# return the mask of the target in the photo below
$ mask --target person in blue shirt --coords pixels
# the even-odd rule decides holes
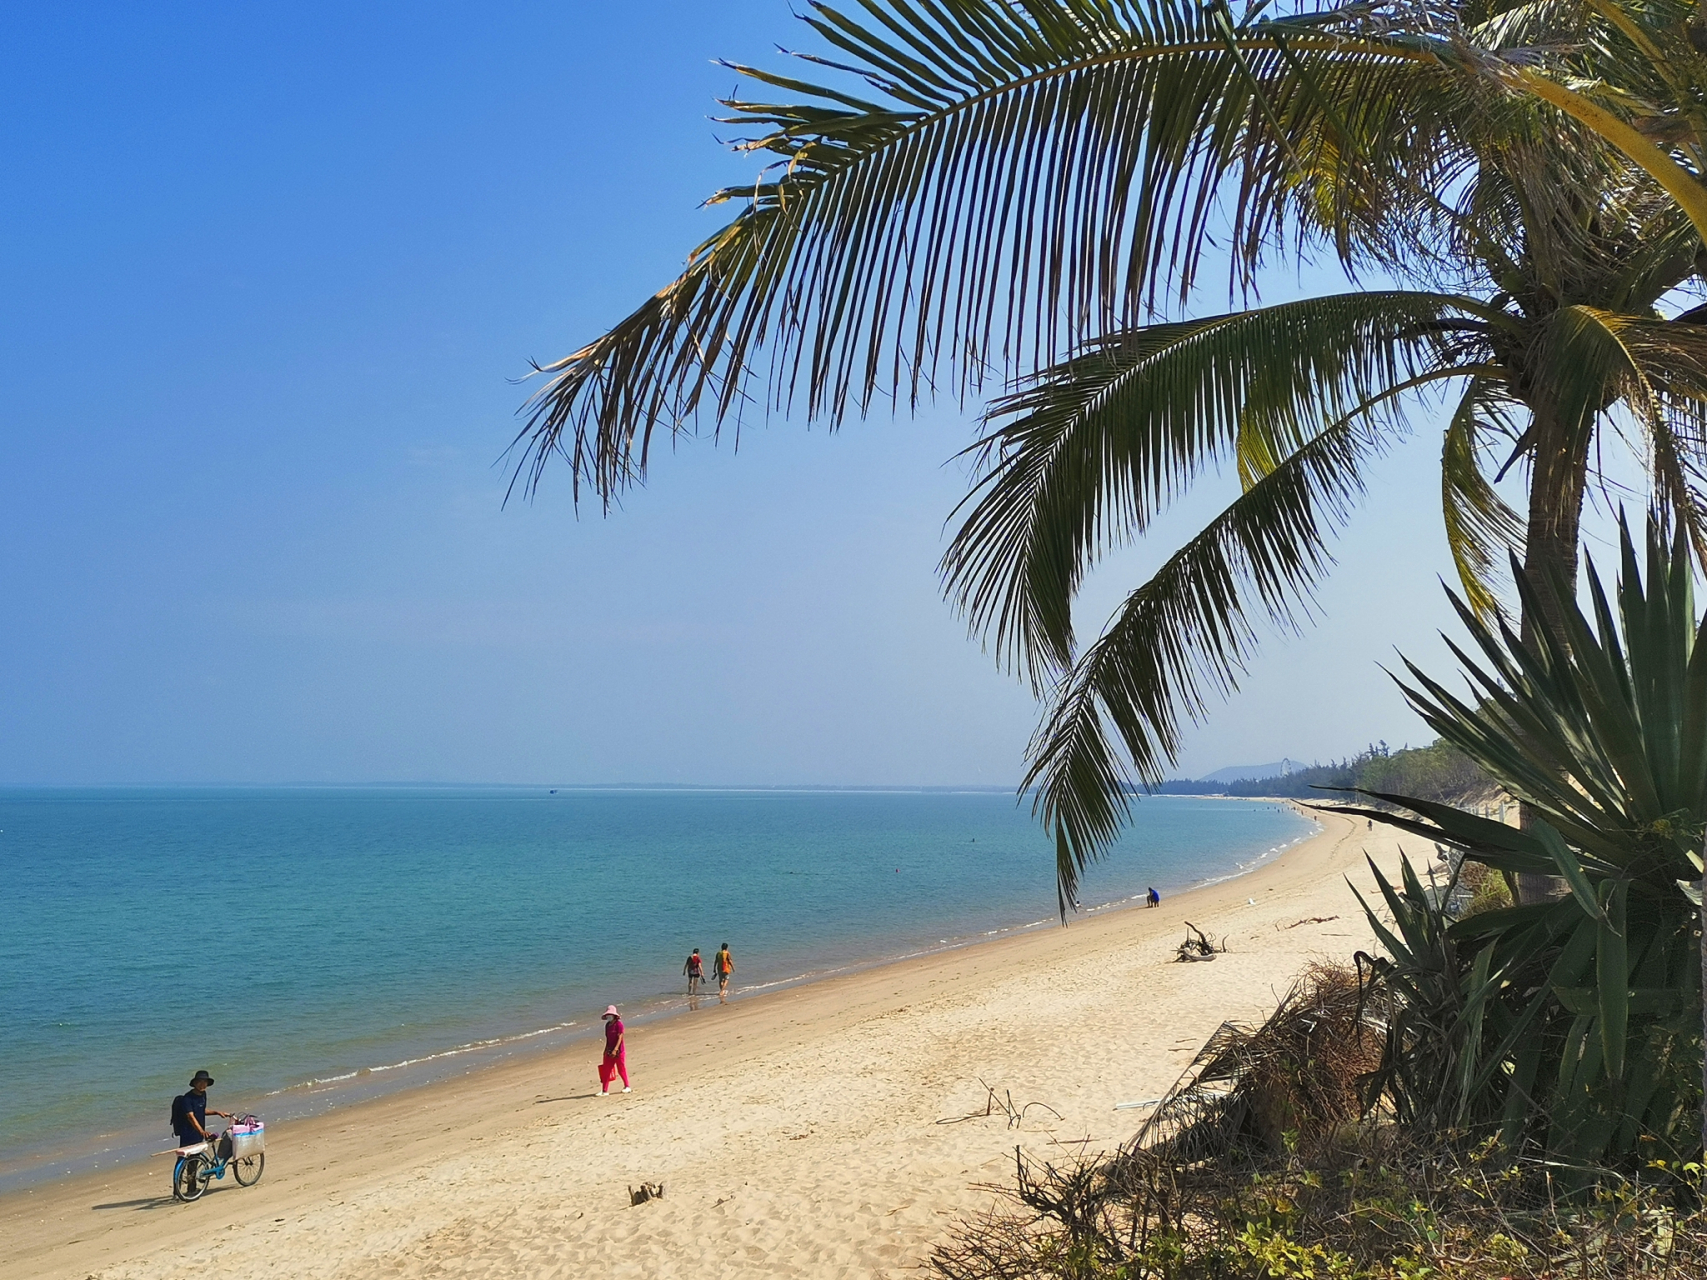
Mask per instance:
[[[196,1072],[190,1083],[190,1090],[172,1100],[171,1124],[180,1146],[192,1145],[211,1139],[205,1127],[206,1116],[210,1113],[216,1117],[233,1118],[231,1114],[208,1107],[207,1088],[214,1083],[214,1078],[204,1069]]]

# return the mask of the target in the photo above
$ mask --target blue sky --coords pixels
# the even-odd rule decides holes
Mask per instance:
[[[777,63],[773,46],[809,40],[780,0],[687,4],[13,6],[0,45],[0,598],[0,784],[366,781],[1011,784],[1038,711],[1027,691],[995,669],[939,595],[933,570],[966,475],[951,460],[973,428],[952,406],[825,431],[780,421],[719,446],[685,444],[611,517],[571,508],[566,474],[553,474],[534,503],[502,503],[526,362],[573,350],[667,280],[711,223],[698,200],[752,168],[718,147],[710,99],[734,84],[712,57]],[[1190,738],[1182,772],[1288,756],[1309,759],[1425,736],[1378,668],[1398,646],[1442,670],[1438,473],[1427,435],[1386,459],[1319,603],[1324,624],[1266,645],[1239,695]],[[1233,490],[1226,481],[1104,566],[1086,594],[1091,625]]]

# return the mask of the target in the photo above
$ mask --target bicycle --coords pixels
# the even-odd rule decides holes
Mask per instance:
[[[264,1168],[264,1127],[252,1114],[233,1119],[225,1130],[205,1142],[181,1149],[173,1168],[172,1179],[172,1198],[187,1203],[200,1198],[214,1179],[222,1179],[229,1168],[237,1184],[247,1187],[255,1185],[261,1178]]]

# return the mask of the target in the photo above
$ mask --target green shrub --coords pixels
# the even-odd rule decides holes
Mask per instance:
[[[1634,1166],[1649,1158],[1692,1159],[1701,1153],[1702,1007],[1699,911],[1691,896],[1707,814],[1707,648],[1693,607],[1689,550],[1649,521],[1645,579],[1627,528],[1622,531],[1620,580],[1610,599],[1591,563],[1587,575],[1594,621],[1569,604],[1561,636],[1543,628],[1532,641],[1480,620],[1453,597],[1478,657],[1453,646],[1477,696],[1467,703],[1409,663],[1408,699],[1429,725],[1527,808],[1522,830],[1423,797],[1371,790],[1370,796],[1402,810],[1385,820],[1446,846],[1492,873],[1557,875],[1570,891],[1561,899],[1476,911],[1447,926],[1407,869],[1402,887],[1379,882],[1392,927],[1370,912],[1389,957],[1375,961],[1395,1005],[1384,1078],[1402,1120],[1469,1128],[1497,1126],[1513,1149],[1535,1149],[1568,1164]],[[1542,616],[1536,586],[1513,564],[1528,616]]]

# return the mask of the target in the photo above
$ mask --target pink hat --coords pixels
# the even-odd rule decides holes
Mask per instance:
[[[609,1006],[601,1016],[603,1018],[620,1017],[617,1008],[614,1004]]]

